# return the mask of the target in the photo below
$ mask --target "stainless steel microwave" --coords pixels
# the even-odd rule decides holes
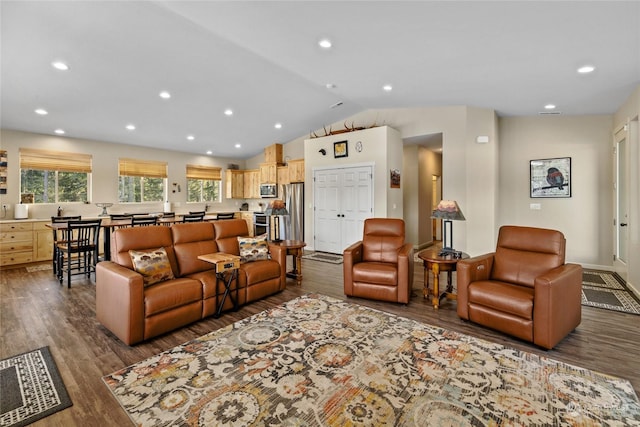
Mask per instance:
[[[277,197],[277,184],[260,184],[260,197],[263,198],[273,198]]]

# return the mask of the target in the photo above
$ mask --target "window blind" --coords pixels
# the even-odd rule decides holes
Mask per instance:
[[[24,148],[19,148],[19,161],[21,169],[52,170],[56,171],[88,173],[92,173],[92,155],[87,154],[64,152],[51,151],[47,150]]]
[[[133,159],[125,158],[119,158],[119,176],[126,176],[152,177],[156,178],[167,178],[167,163],[158,161]]]
[[[221,181],[221,167],[216,167],[200,165],[192,165],[188,164],[186,167],[186,179],[216,180]]]

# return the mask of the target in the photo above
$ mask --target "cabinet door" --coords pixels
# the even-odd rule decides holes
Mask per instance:
[[[53,231],[45,226],[45,222],[33,224],[34,236],[34,261],[52,260],[53,250]]]
[[[269,184],[277,183],[277,163],[264,163],[260,165],[260,182],[263,183],[271,183]]]
[[[291,182],[289,178],[289,170],[288,166],[278,166],[277,169],[277,183],[280,184],[288,184]]]
[[[300,159],[298,160],[293,160],[289,161],[288,165],[289,169],[289,178],[291,183],[298,182],[304,182],[305,176],[304,159]]]
[[[260,170],[246,170],[244,174],[244,181],[245,179],[244,188],[244,198],[248,199],[255,198],[259,198],[259,186]]]
[[[243,171],[237,170],[226,170],[226,198],[244,198],[244,188]]]

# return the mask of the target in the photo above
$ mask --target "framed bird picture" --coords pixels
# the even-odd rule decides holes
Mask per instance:
[[[557,158],[530,160],[530,198],[566,198],[571,197],[571,157],[563,157]]]

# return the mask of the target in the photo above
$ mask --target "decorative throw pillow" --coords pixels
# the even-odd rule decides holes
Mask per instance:
[[[128,250],[131,257],[134,269],[143,276],[144,285],[145,287],[162,281],[174,279],[174,275],[165,249],[161,247],[153,250],[142,250],[144,251]]]
[[[249,237],[238,237],[239,249],[241,260],[241,262],[250,262],[269,258],[267,239],[267,233],[253,238]]]

